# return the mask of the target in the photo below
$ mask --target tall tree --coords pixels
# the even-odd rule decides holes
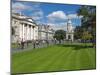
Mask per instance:
[[[82,30],[81,26],[76,26],[74,32],[74,39],[81,39],[82,34]]]
[[[60,44],[62,39],[63,41],[66,37],[66,32],[63,30],[57,30],[56,32],[55,30],[54,38],[57,38],[55,39],[59,41]]]
[[[78,15],[82,15],[83,17],[81,21],[81,25],[82,23],[81,28],[85,28],[92,36],[92,40],[95,40],[96,39],[95,35],[96,37],[96,7],[94,6],[81,6],[79,10],[77,11]],[[84,34],[84,31],[83,32]]]
[[[85,41],[83,42],[86,42],[86,40],[90,40],[92,37],[92,36],[88,31],[84,31],[82,34],[81,38]]]

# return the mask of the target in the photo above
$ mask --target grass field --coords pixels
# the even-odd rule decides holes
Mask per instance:
[[[50,46],[46,48],[36,49],[31,50],[17,53],[13,53],[12,56],[12,73],[20,73],[35,72],[40,72],[55,71],[73,70],[91,69],[95,69],[96,67],[96,52],[95,48],[93,48],[92,49],[91,44],[87,44],[87,47],[84,46],[84,44],[61,44],[63,45],[58,45]]]

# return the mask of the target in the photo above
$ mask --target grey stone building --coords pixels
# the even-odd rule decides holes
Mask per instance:
[[[34,23],[33,19],[23,15],[21,15],[17,13],[12,13],[11,18],[11,23],[12,21],[11,25],[11,29],[12,27],[14,31],[13,30],[14,34],[12,34],[11,39],[12,43],[16,43],[18,41],[22,41],[20,40],[26,41],[35,39],[35,37],[37,33],[35,31],[37,26],[35,22]],[[38,37],[38,36],[37,35],[37,37]]]
[[[41,24],[43,25],[38,25],[38,33],[39,39],[46,40],[52,40],[54,35],[54,30],[49,26],[51,25],[47,25]]]

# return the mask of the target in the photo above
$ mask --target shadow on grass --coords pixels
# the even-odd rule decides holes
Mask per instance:
[[[79,43],[81,44],[75,44],[71,43],[69,44],[57,44],[57,46],[62,47],[60,46],[65,47],[71,47],[75,50],[85,49],[88,48],[92,48],[94,47],[90,44],[85,44],[81,43],[83,44]]]

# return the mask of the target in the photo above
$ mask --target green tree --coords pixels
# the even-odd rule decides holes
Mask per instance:
[[[81,26],[76,26],[74,32],[74,39],[80,39],[82,35],[82,30]]]
[[[81,37],[86,43],[86,40],[88,40],[92,39],[92,35],[87,31],[85,31],[82,33],[82,37]]]
[[[57,30],[56,32],[55,30],[54,38],[57,38],[55,39],[59,41],[60,44],[62,39],[63,41],[66,37],[66,32],[63,30]]]
[[[85,17],[88,17],[89,15],[88,10],[88,6],[81,6],[77,12],[79,16],[81,15]]]
[[[94,29],[95,31],[96,25],[96,7],[94,6],[81,6],[77,12],[79,16],[82,15],[84,17],[81,19],[81,23],[82,25],[81,26],[86,29],[90,31],[89,28],[91,28],[91,33]]]
[[[82,15],[83,16],[81,20],[81,29],[84,29],[90,33],[88,34],[86,34],[84,31],[81,33],[84,34],[84,32],[87,36],[88,35],[87,37],[87,39],[89,35],[90,36],[91,35],[92,36],[92,40],[96,40],[96,36],[95,38],[96,34],[96,7],[94,6],[81,6],[77,12],[79,16]],[[95,43],[94,41],[93,43]],[[84,35],[84,37],[85,37],[85,36]]]

